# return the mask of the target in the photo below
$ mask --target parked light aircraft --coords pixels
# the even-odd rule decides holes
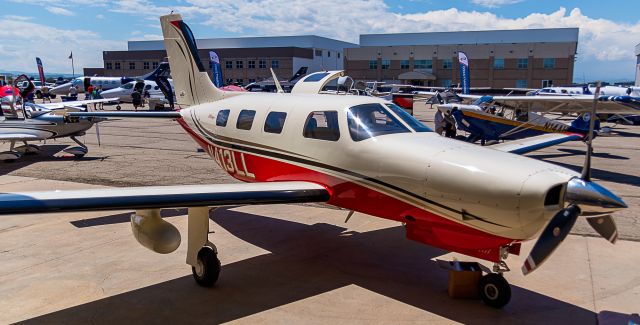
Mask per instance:
[[[409,239],[494,262],[494,272],[483,276],[478,291],[486,304],[496,307],[503,307],[510,300],[510,288],[501,273],[508,270],[505,260],[509,254],[519,254],[521,242],[539,237],[522,270],[526,275],[541,265],[566,236],[577,218],[584,215],[597,231],[613,243],[618,236],[610,213],[627,207],[621,199],[590,179],[590,149],[582,175],[556,165],[498,150],[440,137],[394,104],[375,97],[310,94],[303,91],[284,93],[225,92],[213,86],[199,57],[194,36],[179,14],[161,16],[165,45],[173,73],[179,111],[160,112],[69,112],[67,116],[92,116],[150,117],[175,119],[196,142],[230,175],[249,184],[229,184],[194,186],[161,186],[68,191],[11,193],[0,194],[0,214],[36,213],[99,210],[135,209],[131,224],[134,236],[140,244],[156,252],[167,253],[174,251],[181,243],[178,229],[160,217],[160,208],[188,207],[187,263],[192,266],[193,276],[199,285],[212,286],[217,281],[221,269],[216,247],[208,240],[210,205],[321,202],[387,219],[403,222]]]
[[[118,87],[108,90],[102,92],[102,96],[106,98],[118,98],[120,102],[132,102],[131,95],[135,89],[142,95],[147,90],[151,97],[164,97],[164,94],[156,82],[156,78],[159,77],[168,78],[170,74],[169,65],[167,62],[162,62],[155,70],[139,79],[131,81]],[[172,79],[167,79],[167,80],[173,89]]]
[[[98,102],[107,102],[112,99],[95,100],[42,104],[24,103],[19,111],[15,109],[15,103],[9,103],[10,109],[7,114],[0,110],[0,142],[10,142],[10,147],[8,151],[0,152],[0,161],[13,161],[26,154],[35,154],[40,151],[39,147],[28,142],[68,137],[78,144],[78,146],[68,147],[64,151],[77,157],[83,157],[88,152],[88,148],[76,138],[83,135],[95,124],[105,119],[98,117],[70,117],[64,114],[73,111],[82,111],[78,106]],[[23,77],[25,82],[17,83],[26,87],[15,89],[24,97],[35,88],[33,83],[24,76],[19,76],[16,81]],[[21,143],[24,145],[16,147],[16,143]]]
[[[592,95],[595,91],[595,86],[591,85],[585,85],[580,87],[547,87],[530,92],[531,95],[550,95],[554,96],[571,95]],[[605,86],[600,88],[600,94],[603,96],[623,96],[640,97],[640,87],[632,86],[627,87],[617,86]]]

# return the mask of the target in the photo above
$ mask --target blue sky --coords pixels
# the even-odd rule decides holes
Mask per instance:
[[[158,39],[160,35],[158,16],[173,10],[181,12],[198,38],[215,37],[314,34],[355,42],[359,33],[413,32],[558,27],[580,27],[580,39],[574,77],[576,81],[599,79],[613,81],[634,79],[635,73],[634,46],[640,42],[640,1],[611,0],[605,1],[491,0],[368,0],[327,0],[323,1],[303,0],[280,1],[224,0],[211,1],[207,0],[116,0],[106,1],[68,0],[4,0],[2,14],[4,32],[0,36],[0,70],[35,71],[35,56],[42,57],[47,71],[70,72],[71,68],[67,56],[73,50],[77,69],[87,66],[102,66],[101,55],[103,50],[126,50],[126,41],[134,39]]]

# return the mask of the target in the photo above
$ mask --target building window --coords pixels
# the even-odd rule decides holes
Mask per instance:
[[[452,69],[453,67],[452,59],[443,59],[442,62],[443,63],[442,68],[445,69]]]
[[[381,60],[381,68],[384,70],[389,69],[390,65],[390,60],[386,59],[382,59],[384,60]]]
[[[282,132],[287,113],[283,112],[270,112],[267,116],[264,127],[264,131],[268,133],[274,133],[278,134]]]
[[[527,88],[528,84],[527,85],[527,80],[516,80],[516,88]]]
[[[230,110],[229,109],[225,109],[220,111],[219,111],[216,118],[216,126],[226,127],[228,119],[230,112]]]
[[[241,78],[237,79],[236,78],[236,83],[241,86],[242,84],[243,86],[243,79]]]
[[[415,60],[414,63],[414,69],[432,69],[432,60]]]
[[[304,138],[321,139],[319,140],[337,141],[340,136],[338,124],[338,115],[337,111],[316,111],[309,114],[306,120],[303,131]]]
[[[233,67],[233,61],[225,61],[225,68],[228,69],[232,69]]]
[[[249,78],[248,81],[250,83],[254,83],[256,80],[257,79]]]
[[[327,57],[331,57],[331,51],[327,51]]]
[[[143,69],[147,70],[150,69],[150,65],[149,62],[145,61],[144,63],[143,61]]]
[[[253,60],[249,60],[248,63],[248,68],[251,69],[255,69],[255,61]]]
[[[153,63],[152,61],[152,67],[153,69],[157,69],[159,65],[159,62],[154,61]]]
[[[400,68],[403,69],[409,69],[409,60],[401,60],[400,63]]]
[[[451,79],[442,79],[441,82],[441,86],[443,87],[447,87],[445,88],[451,87],[451,81],[452,83]]]
[[[111,62],[107,62],[105,65],[105,67],[107,70],[111,70],[112,68],[112,64]]]
[[[271,68],[277,69],[278,67],[279,69],[279,60],[272,60],[271,63]]]
[[[259,60],[259,68],[262,69],[266,69],[266,60]]]
[[[135,70],[136,68],[135,62],[129,62],[129,69],[131,70]]]
[[[243,62],[244,61],[238,60],[235,65],[236,67],[236,69],[243,69]]]
[[[249,130],[251,129],[252,125],[256,112],[255,110],[241,110],[238,117],[236,125],[236,128],[244,130]]]
[[[521,59],[517,59],[517,68],[520,69],[527,69],[528,67],[528,59],[526,58],[519,58]]]
[[[317,49],[313,52],[315,52],[315,56],[322,56],[322,51],[321,49]]]
[[[233,79],[231,78],[227,78],[226,80],[226,84],[229,85],[233,83]]]
[[[543,65],[544,69],[554,69],[555,67],[555,58],[544,58],[543,61]]]
[[[341,53],[339,51],[337,54],[337,58],[340,58],[341,57]]]
[[[376,70],[377,68],[377,60],[370,60],[369,63],[369,69]]]
[[[494,58],[494,60],[493,65],[494,69],[500,70],[504,69],[504,59],[502,58]]]
[[[115,62],[115,68],[116,70],[120,70],[121,69],[121,65],[120,62]]]
[[[542,88],[551,87],[553,87],[553,80],[542,80]]]

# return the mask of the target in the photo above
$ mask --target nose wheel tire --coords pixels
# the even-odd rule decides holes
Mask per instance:
[[[197,258],[197,265],[192,267],[192,271],[194,279],[200,286],[207,287],[212,287],[218,280],[221,269],[221,264],[215,252],[211,247],[205,246],[200,249]]]
[[[117,105],[116,108],[116,110],[119,110],[117,111],[121,110],[121,106],[119,105]]]
[[[511,295],[511,289],[509,284],[501,274],[491,273],[484,276],[480,279],[478,290],[479,290],[479,294],[482,300],[486,305],[496,308],[502,308],[510,301]]]

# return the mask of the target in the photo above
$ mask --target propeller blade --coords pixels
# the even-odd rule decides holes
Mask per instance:
[[[605,216],[589,217],[588,216],[587,220],[591,227],[599,234],[604,238],[613,244],[617,241],[618,235],[617,228],[614,219],[609,215],[603,215]]]
[[[589,122],[589,127],[587,143],[587,149],[585,157],[585,161],[582,169],[581,178],[586,181],[589,181],[591,177],[591,158],[593,151],[592,144],[594,128],[595,128],[596,110],[600,92],[601,84],[600,82],[597,82],[596,89],[595,89],[591,112]]]
[[[523,274],[526,275],[532,272],[540,266],[554,251],[566,237],[575,223],[581,212],[577,205],[571,205],[566,208],[559,211],[550,221],[541,234],[530,253],[522,267]]]
[[[97,123],[95,124],[97,140],[99,146],[101,146],[100,135],[99,123]]]

